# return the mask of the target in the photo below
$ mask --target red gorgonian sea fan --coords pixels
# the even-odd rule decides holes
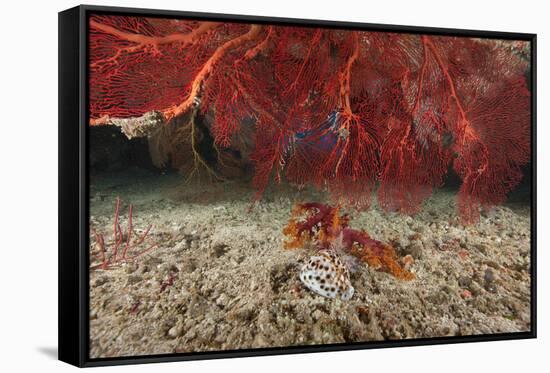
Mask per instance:
[[[225,150],[249,137],[254,147],[249,156],[255,166],[254,184],[260,196],[270,181],[286,180],[297,185],[312,185],[329,190],[333,196],[360,207],[368,207],[376,190],[379,205],[388,211],[416,212],[435,187],[441,186],[451,166],[462,181],[458,197],[459,212],[464,222],[475,222],[479,215],[479,208],[501,203],[522,178],[521,167],[530,160],[530,93],[527,83],[529,71],[529,42],[328,29],[117,16],[92,16],[90,20],[90,125],[119,125],[128,136],[148,136],[154,145],[156,164],[170,163],[190,175],[205,173],[212,177],[219,177],[219,165],[227,165],[228,158]],[[205,120],[215,159],[207,159],[198,149],[198,142],[205,137]]]

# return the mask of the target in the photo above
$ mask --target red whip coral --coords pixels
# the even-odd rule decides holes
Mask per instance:
[[[138,252],[131,252],[136,248],[140,246],[147,238],[153,225],[149,225],[142,235],[134,238],[133,215],[133,207],[130,203],[128,214],[128,225],[125,233],[119,223],[121,199],[117,197],[115,207],[113,229],[113,243],[110,248],[106,245],[104,235],[99,233],[93,228],[91,230],[95,239],[95,241],[99,253],[98,257],[99,263],[91,265],[91,269],[108,269],[125,261],[134,259],[157,247],[156,243],[145,248]]]
[[[457,37],[419,35],[283,26],[255,25],[119,16],[92,16],[90,20],[90,125],[119,125],[128,136],[148,136],[152,140],[153,158],[160,164],[170,162],[188,175],[206,174],[215,179],[222,178],[232,160],[227,148],[250,142],[254,148],[249,157],[255,165],[254,185],[260,195],[271,180],[326,188],[336,197],[359,207],[368,207],[376,186],[379,205],[387,210],[415,213],[434,188],[441,186],[451,166],[462,180],[458,198],[459,213],[465,222],[477,221],[480,206],[500,204],[522,178],[521,167],[530,161],[530,95],[526,77],[529,73],[528,43]],[[199,143],[212,136],[213,156],[209,160],[199,148]]]
[[[410,280],[414,278],[413,274],[405,270],[398,262],[398,258],[393,247],[371,238],[367,232],[353,229],[349,227],[349,217],[345,214],[340,214],[338,207],[333,207],[319,203],[302,203],[295,206],[292,212],[292,216],[283,232],[289,239],[285,244],[285,249],[303,248],[306,243],[310,242],[320,249],[329,249],[336,240],[341,240],[339,245],[341,249],[367,263],[371,266],[388,272],[400,279]]]

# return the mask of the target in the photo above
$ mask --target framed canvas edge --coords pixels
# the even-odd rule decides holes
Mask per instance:
[[[84,254],[84,250],[82,229],[84,225],[82,206],[84,200],[81,190],[84,185],[82,161],[85,157],[85,150],[82,145],[85,129],[82,115],[84,106],[82,100],[84,96],[81,88],[83,80],[82,59],[83,55],[82,44],[82,28],[81,15],[82,9],[77,7],[58,13],[58,184],[58,330],[58,359],[74,365],[83,366],[86,359],[82,343],[82,332],[85,327],[83,302],[84,290],[83,276],[85,267],[82,262]]]
[[[170,10],[142,8],[119,7],[88,5],[81,5],[79,6],[87,12],[96,13],[102,13],[157,17],[167,17],[182,18],[202,20],[250,23],[261,24],[274,24],[284,26],[296,26],[350,29],[357,29],[370,31],[374,31],[436,35],[444,36],[442,35],[501,39],[530,41],[537,35],[533,33],[526,33],[449,28],[405,25],[384,24],[342,21],[296,18],[247,15]]]
[[[59,180],[58,229],[59,235],[58,256],[59,294],[58,298],[59,314],[58,320],[59,360],[81,367],[87,367],[227,358],[370,349],[382,348],[528,339],[537,338],[536,227],[537,176],[536,163],[537,140],[536,131],[537,85],[536,34],[414,26],[391,25],[337,21],[241,15],[105,6],[82,5],[59,12],[59,128]],[[88,226],[89,212],[88,137],[88,124],[87,19],[90,13],[100,13],[162,17],[189,18],[232,22],[263,23],[292,26],[323,27],[389,32],[487,38],[528,41],[531,45],[531,235],[531,331],[525,332],[429,338],[319,345],[276,347],[271,348],[231,350],[106,358],[89,358],[89,278],[87,248],[89,244]],[[71,82],[64,78],[63,64],[67,68],[67,43],[79,53],[72,74],[79,77],[77,82]],[[61,29],[63,22],[76,22],[77,36],[63,35]],[[78,148],[72,159],[64,159],[64,155],[72,150],[76,143]],[[77,130],[70,130],[76,121],[78,125]],[[75,256],[75,244],[79,250]]]

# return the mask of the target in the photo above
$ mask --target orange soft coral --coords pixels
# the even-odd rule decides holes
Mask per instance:
[[[359,245],[353,245],[349,253],[374,268],[383,270],[391,274],[400,279],[407,280],[411,280],[415,278],[414,274],[406,270],[399,264],[397,255],[394,248],[392,246],[385,244],[381,244],[381,247],[377,248],[376,253],[368,247],[365,248]]]
[[[340,248],[374,268],[387,272],[400,279],[409,280],[414,279],[414,274],[406,270],[399,264],[397,254],[392,246],[373,239],[364,231],[360,231],[349,227],[349,216],[345,214],[340,214],[340,206],[334,207],[318,203],[302,203],[295,206],[292,211],[292,215],[287,226],[283,229],[283,233],[290,239],[285,242],[285,248],[290,249],[300,248],[309,242],[313,242],[317,248],[322,250],[330,248],[336,240],[340,240]]]

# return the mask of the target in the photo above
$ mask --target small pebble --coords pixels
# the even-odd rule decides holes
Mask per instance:
[[[106,276],[100,276],[102,277],[98,277],[93,280],[92,281],[91,283],[93,287],[96,287],[104,285],[110,279]]]
[[[225,307],[227,304],[229,299],[225,293],[223,293],[216,299],[216,303],[217,305]]]
[[[138,269],[138,265],[139,264],[131,262],[133,263],[128,263],[125,267],[125,269],[126,273],[130,274],[134,272]]]
[[[170,338],[175,338],[182,335],[183,333],[183,326],[179,324],[178,324],[174,326],[168,331],[168,336],[172,337]]]
[[[127,285],[131,285],[139,282],[143,280],[143,278],[141,276],[137,275],[129,275],[127,278]]]

